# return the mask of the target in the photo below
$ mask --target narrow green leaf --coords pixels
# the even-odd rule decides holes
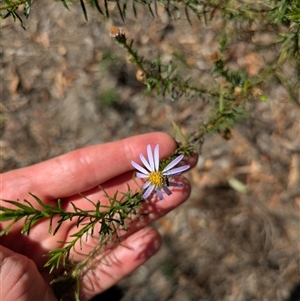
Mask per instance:
[[[132,7],[134,14],[135,18],[137,18],[137,13],[135,5],[135,3],[136,2],[132,1],[133,2]]]
[[[84,0],[80,0],[80,2],[84,15],[86,21],[88,21],[88,18],[86,8],[84,2]]]
[[[192,26],[192,25],[189,14],[188,6],[186,4],[185,7],[185,14],[187,19],[190,26]]]
[[[31,205],[29,206],[23,204],[18,201],[6,200],[1,200],[3,201],[23,210],[23,211],[30,212],[35,212],[38,211],[34,209]],[[15,211],[19,211],[16,209],[17,210],[11,209],[8,210]]]
[[[149,11],[150,11],[151,14],[154,19],[155,17],[151,7],[151,4],[148,4],[147,6]]]
[[[99,4],[98,0],[93,0],[95,5],[97,9],[100,13],[100,14],[104,15],[104,14]]]
[[[9,233],[12,227],[15,223],[21,219],[21,217],[19,218],[17,218],[7,226],[1,231],[0,232],[0,236],[1,236],[5,235]]]
[[[119,0],[116,0],[117,5],[119,13],[119,14],[121,17],[123,22],[125,22],[124,14],[120,5]]]
[[[69,10],[68,4],[67,4],[66,0],[61,0],[62,3],[65,8]]]
[[[106,17],[108,18],[109,16],[108,3],[107,4],[108,0],[104,0],[105,10]]]
[[[46,208],[46,207],[45,203],[41,202],[43,201],[41,200],[36,196],[33,194],[29,192],[29,193],[38,203],[42,208]]]

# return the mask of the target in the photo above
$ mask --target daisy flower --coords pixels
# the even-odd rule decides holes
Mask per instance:
[[[150,145],[148,145],[147,150],[148,160],[140,153],[140,158],[145,167],[143,167],[135,162],[131,161],[132,166],[137,169],[136,176],[139,178],[145,179],[146,181],[142,186],[143,189],[145,189],[144,193],[142,197],[145,199],[154,191],[156,192],[160,200],[163,200],[163,190],[167,195],[171,195],[172,193],[168,187],[172,186],[175,187],[181,187],[184,185],[173,182],[169,182],[169,178],[174,177],[180,174],[184,171],[190,168],[190,165],[184,165],[179,167],[173,168],[183,159],[184,155],[180,155],[168,164],[163,170],[159,170],[159,145],[156,145],[153,153]]]

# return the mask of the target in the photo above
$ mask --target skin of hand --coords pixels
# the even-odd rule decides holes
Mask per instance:
[[[28,193],[30,192],[38,197],[45,203],[55,206],[59,197],[65,210],[72,211],[71,201],[78,207],[86,210],[92,208],[92,204],[78,194],[81,193],[94,202],[100,201],[102,205],[108,202],[99,186],[103,187],[109,195],[113,195],[117,190],[121,192],[127,191],[127,182],[133,190],[138,188],[132,178],[134,171],[130,160],[139,161],[139,153],[145,154],[146,146],[160,144],[160,158],[168,158],[176,148],[175,140],[165,133],[151,133],[132,137],[109,143],[82,148],[38,164],[32,166],[14,170],[1,174],[0,189],[1,206],[10,207],[1,200],[21,200],[26,199],[33,204],[38,204]],[[30,301],[34,300],[57,301],[49,285],[54,275],[49,275],[43,266],[47,260],[43,255],[56,248],[63,247],[63,241],[67,241],[70,235],[78,231],[75,225],[76,221],[65,221],[55,236],[49,234],[49,219],[45,219],[34,225],[28,235],[21,234],[22,221],[18,222],[11,230],[9,234],[1,237],[0,254],[0,301]],[[85,301],[109,288],[141,265],[157,251],[161,244],[161,238],[157,230],[146,226],[184,202],[190,196],[190,186],[188,181],[180,175],[180,180],[185,186],[172,189],[172,195],[166,196],[164,200],[146,203],[142,210],[150,214],[141,219],[131,221],[129,231],[121,235],[122,243],[106,250],[105,259],[105,264],[100,263],[93,266],[93,271],[88,271],[81,279],[81,293],[80,300]],[[79,261],[97,245],[97,238],[91,238],[83,244],[81,250],[79,244],[71,254],[72,260]],[[196,158],[192,158],[187,162],[193,167],[196,163]],[[2,223],[0,230],[8,224]]]

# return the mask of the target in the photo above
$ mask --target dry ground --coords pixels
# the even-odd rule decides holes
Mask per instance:
[[[300,188],[299,181],[300,159],[299,144],[300,130],[300,108],[288,102],[286,92],[277,86],[271,88],[268,102],[249,105],[249,116],[238,123],[232,133],[232,137],[228,142],[218,135],[207,136],[200,153],[198,166],[187,175],[193,186],[193,193],[187,203],[155,223],[164,238],[162,250],[147,263],[113,289],[110,296],[102,295],[96,300],[145,301],[149,300],[196,301],[216,300],[235,301],[259,300],[266,301],[291,301],[300,300],[299,244],[300,232]],[[34,6],[31,17],[26,21],[27,31],[7,19],[1,22],[1,171],[29,165],[83,146],[119,139],[124,137],[156,130],[172,132],[170,120],[177,122],[185,132],[192,132],[205,113],[205,104],[196,100],[187,102],[184,98],[176,102],[157,100],[152,96],[142,97],[143,85],[136,81],[134,68],[126,62],[124,50],[119,48],[107,32],[112,24],[121,24],[117,18],[105,21],[94,11],[89,11],[90,22],[85,22],[80,8],[74,5],[70,12],[62,8],[61,3],[39,2]],[[217,48],[213,28],[197,28],[192,30],[186,22],[173,27],[167,43],[162,36],[162,31],[170,21],[163,13],[157,20],[147,17],[128,21],[126,29],[146,55],[154,56],[161,50],[164,54],[163,59],[167,60],[170,48],[175,42],[185,44],[182,55],[190,56],[191,64],[196,64],[204,78],[210,79],[210,75],[205,73],[208,63],[203,59]],[[248,189],[248,193],[241,193],[228,186],[228,179],[239,179]]]

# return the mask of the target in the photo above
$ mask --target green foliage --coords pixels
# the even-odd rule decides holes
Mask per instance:
[[[286,15],[287,18],[292,22],[296,23],[299,28],[300,26],[300,4],[299,0],[298,1],[294,1],[291,5],[289,12]]]
[[[221,20],[222,26],[216,36],[219,43],[219,52],[213,54],[211,73],[219,81],[214,84],[203,82],[188,74],[195,74],[190,66],[185,62],[186,58],[181,58],[176,55],[167,63],[163,63],[161,57],[151,58],[144,58],[134,44],[134,40],[128,41],[126,34],[119,27],[119,33],[112,35],[121,47],[125,49],[129,55],[131,63],[135,65],[138,71],[138,79],[145,84],[147,93],[155,93],[161,99],[175,101],[182,97],[188,100],[194,99],[209,102],[213,107],[211,115],[205,120],[200,120],[198,130],[190,134],[196,139],[201,140],[206,133],[230,131],[233,124],[244,115],[242,112],[248,103],[254,101],[264,101],[268,98],[267,85],[280,83],[289,94],[291,101],[299,106],[300,55],[299,1],[272,1],[266,0],[261,2],[237,1],[168,1],[142,2],[154,18],[157,13],[157,5],[161,5],[172,18],[177,19],[184,14],[192,27],[194,22],[190,16],[191,12],[196,15],[199,22],[206,24],[212,24]],[[265,53],[271,49],[273,53],[268,63],[264,63],[252,74],[244,68],[231,68],[229,53],[230,45],[238,43],[244,35],[251,39],[253,34],[252,27],[256,25],[258,32],[263,32],[264,28],[268,26],[268,31],[272,33],[273,37],[266,41],[251,42],[251,51],[249,55],[263,62]],[[286,78],[283,69],[290,68],[294,73],[294,77]],[[134,5],[140,2],[133,1]],[[183,68],[178,66],[184,64]]]
[[[118,232],[122,230],[127,231],[127,222],[133,217],[137,217],[142,204],[145,200],[142,198],[140,193],[134,193],[128,188],[127,192],[121,194],[117,191],[111,198],[105,191],[103,192],[109,204],[103,205],[99,202],[95,203],[86,198],[85,199],[92,204],[94,208],[90,210],[84,210],[71,203],[74,211],[67,211],[62,208],[60,199],[57,202],[57,206],[47,205],[35,195],[31,194],[41,209],[36,209],[27,199],[23,202],[8,200],[2,200],[15,209],[13,209],[4,206],[0,206],[0,222],[11,222],[0,232],[0,236],[8,234],[13,226],[20,220],[24,219],[21,233],[29,235],[32,228],[37,222],[45,219],[49,219],[49,227],[48,232],[55,236],[64,223],[70,221],[75,222],[78,231],[71,235],[67,241],[61,242],[62,246],[49,252],[46,256],[49,258],[45,265],[51,274],[55,270],[63,267],[66,271],[62,277],[55,278],[52,284],[58,299],[65,295],[70,286],[60,285],[67,282],[75,284],[80,277],[85,266],[97,256],[103,252],[103,248],[109,243],[118,244]],[[81,263],[70,263],[70,251],[77,249],[79,244],[81,250],[83,241],[93,237],[98,237],[99,243],[86,257]],[[54,225],[54,217],[58,218]]]
[[[118,96],[115,90],[111,88],[104,91],[102,95],[100,96],[99,101],[99,107],[101,103],[107,106],[111,106],[115,103],[117,102]]]

